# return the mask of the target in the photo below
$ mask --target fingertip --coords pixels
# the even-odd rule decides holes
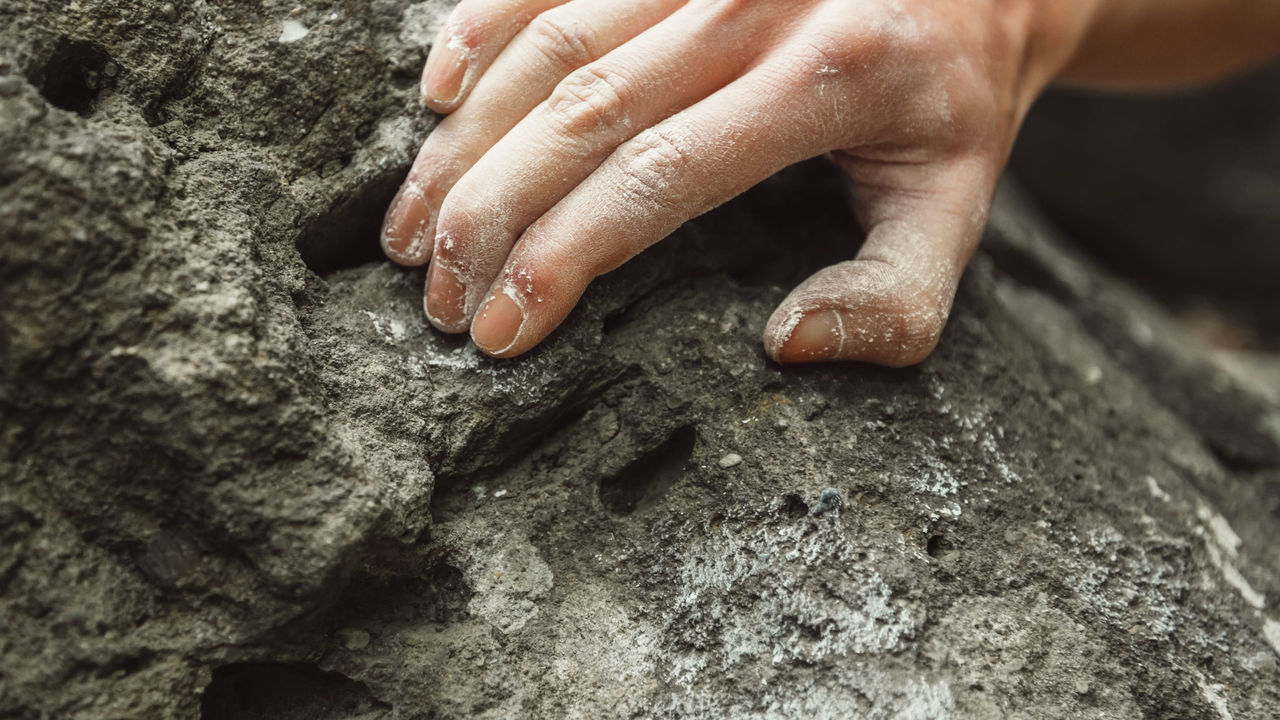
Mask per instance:
[[[429,96],[424,84],[422,92],[422,102],[431,111],[439,115],[447,115],[455,111],[460,103],[458,98],[455,97],[448,100],[443,100]]]
[[[432,213],[423,193],[408,181],[402,188],[386,214],[380,235],[380,241],[384,254],[395,263],[406,266],[421,266],[430,260],[432,247]]]
[[[465,304],[467,289],[454,273],[442,266],[437,258],[430,268],[424,294],[424,311],[431,324],[443,332],[454,334],[466,332],[469,324]]]
[[[522,310],[513,298],[505,291],[499,291],[483,304],[472,325],[471,336],[477,347],[487,354],[502,358],[511,357],[518,354],[513,348],[525,319]]]
[[[878,293],[855,289],[839,296],[811,296],[802,304],[783,303],[767,324],[763,339],[766,352],[771,359],[780,364],[799,364],[838,361],[864,362],[894,368],[916,365],[927,359],[937,345],[945,321],[936,310],[917,298],[902,296],[893,289],[880,288]]]
[[[822,362],[840,358],[845,341],[843,317],[837,311],[820,309],[807,312],[795,308],[788,311],[779,310],[774,316],[781,315],[776,322],[771,321],[766,331],[765,343],[766,351],[774,361],[783,364]]]
[[[441,31],[433,45],[424,68],[419,88],[422,100],[431,110],[446,115],[456,109],[463,99],[466,82],[471,73],[474,53],[461,31],[449,24]]]

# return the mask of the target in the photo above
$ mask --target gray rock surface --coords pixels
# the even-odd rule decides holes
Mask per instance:
[[[733,718],[1272,718],[1280,714],[1280,492],[1280,403],[1187,343],[1154,303],[1069,251],[1012,186],[1002,196],[938,353],[920,368],[826,367],[783,371],[763,358],[757,335],[786,288],[815,267],[849,253],[858,240],[835,174],[813,163],[787,171],[597,283],[566,326],[527,359],[499,363],[429,329],[420,312],[421,275],[378,260],[375,233],[383,209],[432,119],[415,101],[417,74],[444,3],[179,3],[85,0],[68,4],[3,1],[0,15],[0,717],[31,718]],[[826,487],[840,493],[841,508],[813,514]]]

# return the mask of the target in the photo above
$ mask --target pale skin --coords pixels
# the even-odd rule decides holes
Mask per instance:
[[[923,361],[937,344],[965,266],[976,249],[996,183],[1023,118],[1039,92],[1056,80],[1110,87],[1160,87],[1203,82],[1246,68],[1280,52],[1280,2],[1267,0],[478,0],[462,0],[447,20],[429,55],[421,86],[425,103],[446,116],[424,144],[384,223],[382,243],[389,258],[408,266],[429,265],[424,305],[429,321],[445,333],[469,332],[480,350],[500,358],[519,356],[544,340],[569,314],[590,282],[664,238],[684,222],[730,199],[787,165],[826,153],[850,175],[866,240],[855,258],[819,271],[791,292],[764,327],[764,351],[781,363],[853,360],[900,367]]]

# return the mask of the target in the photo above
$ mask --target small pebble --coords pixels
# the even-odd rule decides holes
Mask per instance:
[[[350,650],[361,650],[365,648],[370,644],[371,638],[370,634],[364,630],[353,628],[344,628],[336,632],[337,637],[344,647]]]
[[[834,511],[841,509],[843,505],[842,499],[838,491],[834,488],[829,487],[821,491],[819,500],[812,510],[812,515],[819,516],[827,512]]]
[[[728,453],[718,460],[718,464],[723,468],[732,468],[742,463],[743,459],[741,456],[735,453]]]
[[[289,43],[298,41],[305,37],[309,32],[308,28],[299,21],[290,19],[282,20],[281,27],[281,33],[277,40],[282,43]]]
[[[0,77],[0,96],[13,96],[21,92],[24,82],[21,77],[13,76],[8,76],[4,77]]]
[[[494,492],[493,495],[494,498],[500,498],[505,496],[509,493],[507,489],[499,489]]]
[[[606,443],[618,434],[619,430],[619,421],[617,415],[612,411],[605,411],[596,422],[596,428],[599,440],[601,444]]]

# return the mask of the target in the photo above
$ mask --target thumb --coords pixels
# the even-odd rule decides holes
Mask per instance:
[[[766,353],[779,364],[850,360],[900,367],[921,363],[934,349],[948,317],[961,274],[977,246],[989,208],[991,182],[978,166],[956,163],[946,170],[930,172],[929,191],[890,189],[881,184],[867,192],[860,186],[859,215],[870,231],[856,258],[822,269],[797,287],[777,308],[766,325],[763,338]]]

